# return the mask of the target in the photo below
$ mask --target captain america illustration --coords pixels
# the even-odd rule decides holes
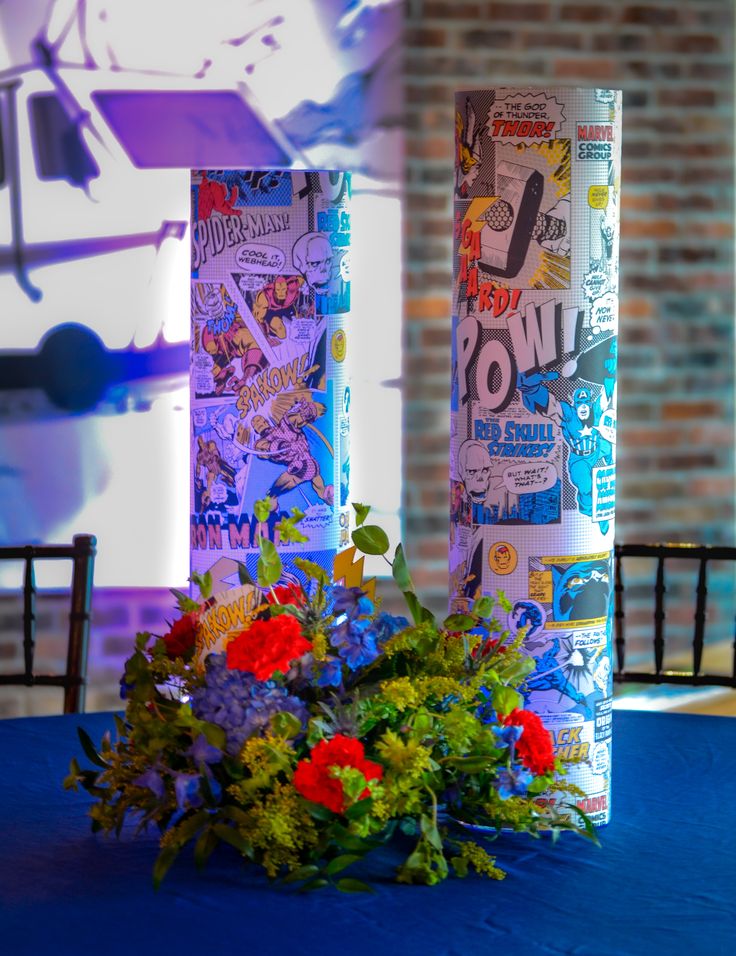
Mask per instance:
[[[600,397],[593,399],[591,387],[585,386],[577,388],[573,393],[571,402],[558,400],[543,383],[557,380],[560,373],[552,371],[540,371],[531,373],[518,373],[517,382],[524,405],[529,411],[543,415],[559,425],[562,436],[568,448],[567,468],[569,477],[577,492],[577,501],[579,512],[593,519],[593,468],[600,464],[613,465],[613,449],[611,443],[600,434],[598,427],[602,411]],[[598,524],[603,535],[609,531],[609,522],[602,519]]]

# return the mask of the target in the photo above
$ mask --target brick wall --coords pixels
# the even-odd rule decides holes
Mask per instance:
[[[693,540],[711,543],[734,543],[733,165],[733,3],[729,0],[654,0],[646,4],[539,2],[444,2],[408,0],[406,29],[407,181],[405,388],[406,535],[409,554],[422,565],[415,576],[435,609],[447,606],[447,508],[450,354],[451,216],[453,155],[453,91],[463,86],[524,85],[609,86],[624,89],[622,195],[617,540]]]
[[[86,711],[116,710],[123,706],[119,696],[119,682],[125,660],[132,652],[137,631],[151,631],[158,634],[167,631],[166,621],[173,620],[175,600],[167,589],[94,589],[86,703]],[[39,673],[63,671],[66,661],[68,626],[69,600],[66,595],[39,592],[37,604],[36,668]],[[55,688],[0,687],[0,717],[60,714],[63,706],[63,691]],[[22,672],[22,600],[15,595],[1,594],[0,599],[0,670],[4,672]]]

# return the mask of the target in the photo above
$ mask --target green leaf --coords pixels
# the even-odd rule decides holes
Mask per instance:
[[[475,601],[473,607],[473,613],[479,617],[484,618],[490,617],[495,606],[495,602],[493,598],[489,596],[482,596]]]
[[[352,539],[357,548],[365,554],[376,555],[384,555],[389,549],[389,541],[387,536],[383,529],[376,525],[370,525],[357,528],[352,534]]]
[[[325,806],[309,801],[305,801],[308,811],[313,818],[318,821],[323,822],[331,821],[335,818],[335,814]]]
[[[348,893],[358,893],[365,892],[373,894],[376,892],[371,886],[364,882],[353,878],[342,878],[336,882],[336,886],[340,891]]]
[[[404,552],[403,547],[399,542],[396,548],[394,558],[392,565],[392,575],[400,591],[405,592],[414,592],[414,586],[409,571]]]
[[[292,871],[282,879],[282,882],[287,884],[309,879],[317,875],[320,871],[318,866],[310,864],[304,865]]]
[[[268,495],[265,498],[254,501],[253,511],[257,519],[261,524],[267,522],[272,512],[272,500]]]
[[[497,593],[497,602],[502,609],[507,613],[511,613],[513,606],[511,602],[503,591],[499,590]]]
[[[184,613],[197,610],[199,606],[198,602],[194,601],[190,596],[179,590],[175,589],[170,589],[171,592],[177,600],[177,605],[180,611]]]
[[[600,842],[594,825],[586,813],[574,803],[563,803],[562,806],[571,810],[577,814],[581,819],[583,823],[583,830],[581,833],[597,845],[600,846]]]
[[[477,622],[473,618],[468,615],[462,614],[451,614],[443,621],[443,627],[449,631],[456,631],[463,632],[468,631],[475,627]]]
[[[196,572],[192,572],[191,579],[192,583],[198,588],[203,599],[208,599],[212,594],[212,577],[209,571],[202,575]]]
[[[506,685],[498,684],[493,687],[492,694],[493,705],[498,714],[502,716],[509,714],[513,709],[523,707],[523,698],[521,694]]]
[[[258,559],[258,582],[263,587],[269,587],[274,584],[280,579],[282,571],[282,564],[281,559],[275,546],[271,541],[264,537],[259,537],[259,543],[260,555]]]
[[[333,875],[345,869],[353,863],[358,861],[364,858],[360,855],[354,854],[342,854],[332,859],[325,868],[325,872],[329,875]]]
[[[322,878],[316,878],[304,884],[299,890],[307,892],[322,888],[329,885],[329,880]]]
[[[270,725],[275,736],[285,739],[293,737],[300,733],[302,729],[302,723],[295,715],[286,711],[280,711],[271,718]]]
[[[212,828],[215,834],[224,842],[232,846],[244,856],[250,858],[253,853],[253,846],[238,830],[223,823],[215,823]]]
[[[427,622],[434,623],[434,616],[431,611],[423,606],[413,591],[405,591],[403,594],[408,608],[411,614],[415,624],[419,624]]]
[[[352,820],[360,819],[371,811],[373,804],[373,799],[369,797],[358,801],[351,806],[347,808],[344,814],[347,819]]]
[[[153,867],[153,884],[155,891],[159,888],[161,883],[169,869],[179,853],[179,849],[172,847],[165,847],[158,855]]]
[[[293,558],[293,564],[301,570],[310,578],[325,586],[329,585],[331,579],[325,569],[316,563],[300,557]]]
[[[71,759],[69,767],[69,774],[64,778],[63,787],[66,790],[77,790],[79,779],[81,772],[78,762],[75,757]]]
[[[346,828],[336,823],[331,829],[332,836],[335,842],[344,849],[350,851],[364,852],[366,848],[365,842],[359,837],[351,833]]]
[[[199,832],[203,825],[207,822],[209,815],[206,810],[201,810],[182,821],[178,824],[175,833],[175,839],[170,845],[178,850],[182,847]]]
[[[242,585],[256,585],[246,566],[243,562],[236,562],[237,566],[239,582]]]
[[[359,528],[362,524],[363,525],[371,510],[371,507],[358,503],[353,502],[352,506],[356,514],[356,523]]]
[[[85,754],[90,761],[97,766],[107,770],[109,765],[100,755],[97,751],[90,737],[82,727],[77,727],[78,736]]]
[[[198,869],[202,869],[206,864],[210,856],[218,843],[218,838],[211,827],[207,827],[200,834],[195,844],[194,851],[194,862]]]

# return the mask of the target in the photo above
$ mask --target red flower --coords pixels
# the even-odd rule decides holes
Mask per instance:
[[[516,751],[523,765],[536,775],[546,774],[553,769],[555,757],[552,736],[535,713],[516,708],[502,720],[506,726],[514,725],[523,727],[523,732],[516,744]]]
[[[310,801],[321,804],[336,813],[342,813],[345,809],[345,797],[341,781],[330,775],[330,767],[351,767],[360,771],[367,780],[380,780],[383,776],[383,766],[365,758],[363,743],[359,740],[338,734],[331,739],[321,741],[312,749],[311,760],[303,759],[298,763],[293,780],[294,786],[300,794]],[[366,788],[359,799],[364,799],[370,795],[370,789]]]
[[[185,657],[195,646],[199,615],[196,610],[185,614],[172,625],[170,631],[162,637],[166,647],[167,656],[171,659],[179,657]]]
[[[303,607],[306,603],[306,596],[302,588],[299,584],[277,585],[267,593],[266,600],[268,604],[292,604],[298,607]]]
[[[227,646],[227,666],[231,669],[237,669],[251,672],[260,680],[269,680],[276,671],[287,672],[292,662],[312,649],[312,644],[302,635],[300,623],[291,615],[283,614],[267,620],[255,620],[248,629],[235,636]]]

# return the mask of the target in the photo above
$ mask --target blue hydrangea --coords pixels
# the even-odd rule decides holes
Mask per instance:
[[[410,622],[403,616],[395,616],[385,612],[381,612],[376,618],[373,626],[378,646],[382,647],[392,636],[408,627]]]
[[[205,661],[205,684],[192,693],[191,704],[194,714],[199,718],[219,725],[226,733],[226,753],[236,755],[250,736],[263,734],[275,714],[285,711],[293,714],[306,726],[308,712],[304,703],[273,681],[260,681],[252,674],[227,667],[225,654],[211,654]]]
[[[375,633],[372,627],[372,622],[366,618],[351,619],[346,617],[342,622],[332,629],[330,636],[330,644],[337,649],[339,657],[354,671],[373,662],[379,655]]]

